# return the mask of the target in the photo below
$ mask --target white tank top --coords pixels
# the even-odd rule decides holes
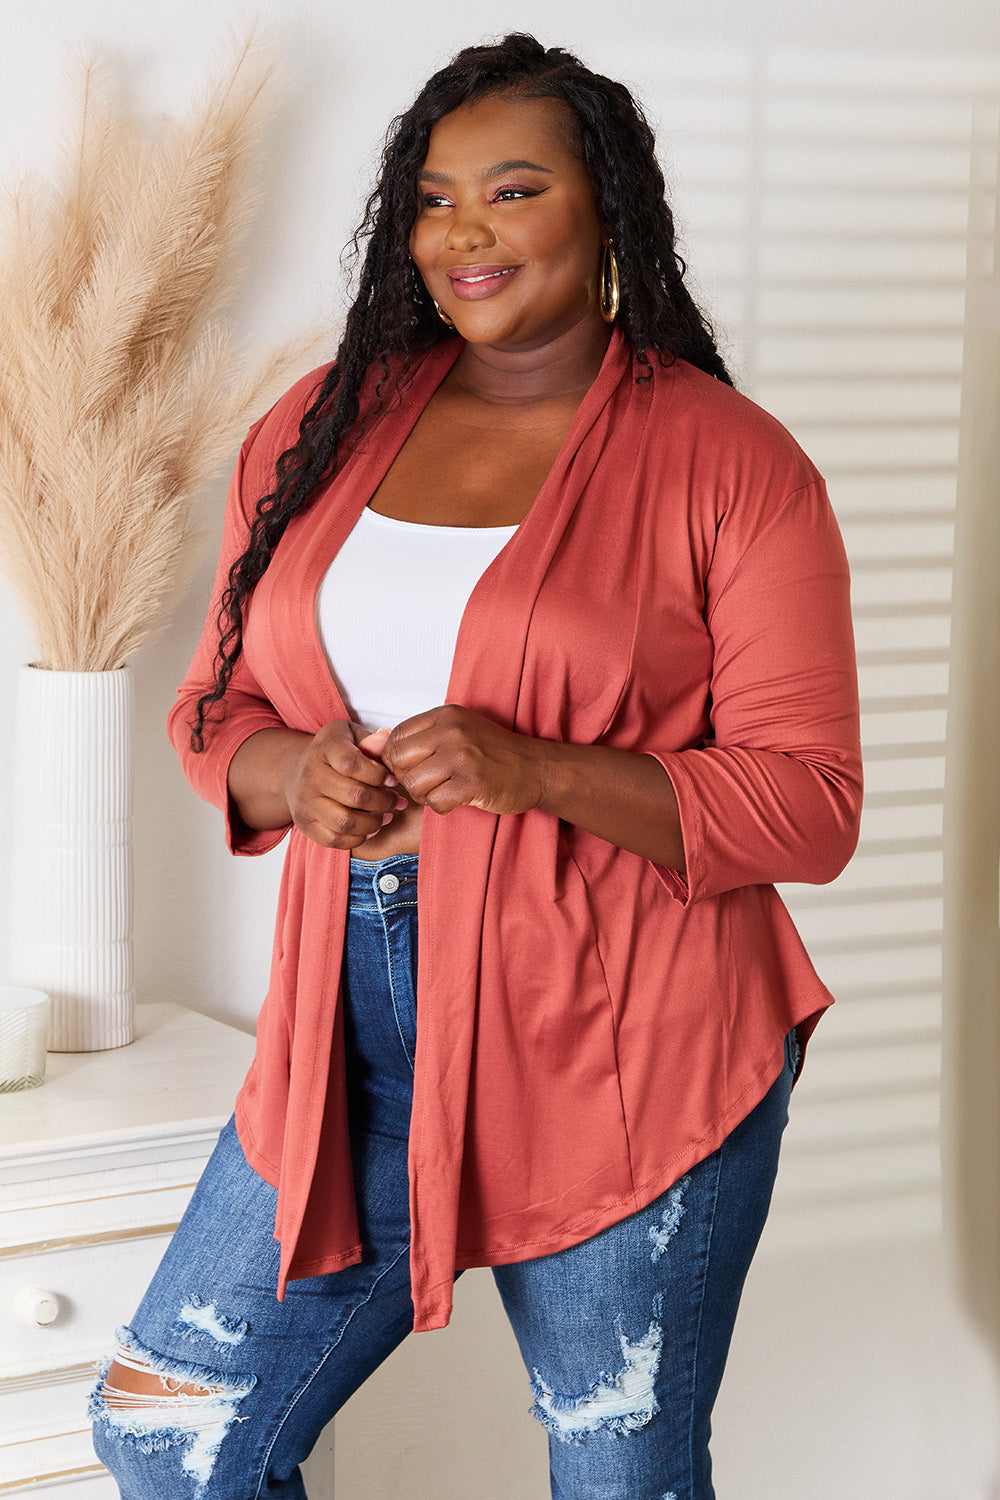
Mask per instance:
[[[326,572],[317,593],[317,629],[330,667],[351,717],[369,729],[392,727],[408,718],[444,703],[461,619],[475,584],[518,527],[453,527],[404,522],[365,508]]]

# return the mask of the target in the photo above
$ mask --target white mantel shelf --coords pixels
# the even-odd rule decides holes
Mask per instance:
[[[229,1026],[171,1003],[138,1007],[136,1040],[127,1047],[104,1052],[48,1055],[46,1080],[40,1088],[0,1097],[0,1495],[39,1493],[74,1500],[113,1500],[118,1489],[94,1458],[84,1406],[96,1363],[111,1348],[115,1325],[129,1320],[227,1118],[253,1053],[253,1038]],[[54,1297],[57,1315],[45,1323],[34,1321],[32,1288]]]

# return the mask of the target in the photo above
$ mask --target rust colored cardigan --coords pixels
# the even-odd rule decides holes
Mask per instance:
[[[417,1330],[448,1323],[455,1268],[519,1261],[571,1246],[647,1204],[724,1140],[781,1071],[785,1033],[796,1024],[805,1040],[830,1001],[771,882],[827,882],[841,871],[856,843],[861,787],[857,694],[846,559],[821,478],[784,428],[745,398],[682,362],[642,375],[617,332],[531,512],[476,586],[461,623],[447,697],[527,734],[571,742],[608,744],[657,757],[677,790],[686,856],[686,879],[541,812],[501,817],[468,808],[425,819],[419,869],[418,1039],[409,1155],[412,1292]],[[284,724],[310,733],[345,713],[316,635],[315,594],[325,570],[462,346],[456,337],[423,357],[405,394],[371,422],[334,481],[291,523],[249,605],[243,655],[201,755],[187,743],[193,702],[211,681],[219,591],[247,536],[248,521],[324,372],[303,379],[248,434],[231,487],[215,595],[198,651],[169,717],[172,737],[193,787],[226,813],[230,847],[244,855],[271,849],[289,830],[254,835],[237,825],[227,798],[227,764],[254,731]],[[251,1166],[277,1189],[281,1281],[332,1271],[361,1259],[349,1152],[339,983],[349,855],[317,846],[292,828],[284,866],[269,987],[259,1019],[256,1056],[237,1100],[238,1132]]]

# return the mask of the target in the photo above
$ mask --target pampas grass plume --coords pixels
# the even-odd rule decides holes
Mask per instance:
[[[239,440],[248,422],[300,366],[316,335],[300,338],[250,368],[223,313],[240,278],[234,257],[252,221],[261,139],[273,107],[273,61],[251,40],[183,122],[163,122],[155,140],[118,107],[106,64],[79,65],[80,121],[66,148],[63,180],[52,185],[31,176],[18,183],[0,204],[0,564],[27,611],[40,647],[38,665],[57,670],[96,671],[120,667],[161,628],[194,559],[193,505],[199,489]]]

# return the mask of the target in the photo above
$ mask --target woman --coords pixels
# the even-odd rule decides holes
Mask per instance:
[[[491,1265],[531,1376],[535,1414],[549,1429],[553,1496],[708,1500],[710,1417],[747,1268],[767,1211],[790,1088],[805,1041],[829,1000],[770,882],[832,879],[852,853],[861,798],[856,696],[845,558],[819,476],[782,427],[734,392],[709,330],[685,291],[650,131],[629,93],[561,51],[515,36],[459,54],[394,125],[363,228],[370,240],[337,362],[302,381],[249,433],[232,486],[214,603],[170,726],[191,783],[225,812],[232,850],[259,854],[291,832],[256,1059],[191,1206],[94,1399],[98,1450],[128,1496],[303,1496],[298,1466],[327,1420],[408,1331],[447,1323],[454,1276],[469,1265]]]

